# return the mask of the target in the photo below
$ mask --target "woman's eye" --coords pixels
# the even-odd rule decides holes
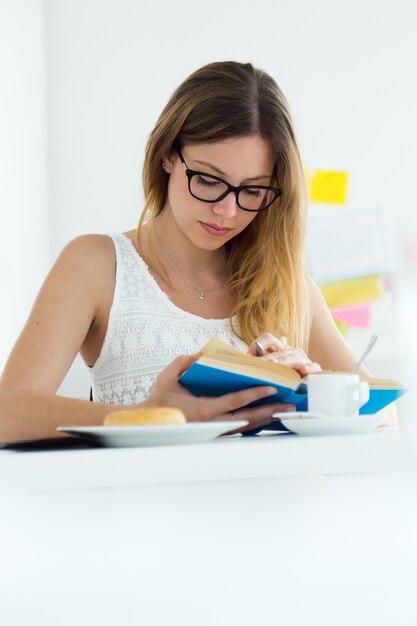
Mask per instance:
[[[246,189],[245,192],[246,193],[251,196],[256,197],[258,198],[262,196],[262,190],[256,189]]]
[[[222,183],[219,183],[219,181],[216,181],[212,179],[206,178],[201,176],[197,176],[197,182],[202,185],[209,186],[211,187],[216,186]]]

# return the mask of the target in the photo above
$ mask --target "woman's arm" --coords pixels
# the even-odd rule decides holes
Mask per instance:
[[[135,407],[113,405],[57,396],[56,392],[78,352],[82,350],[88,361],[98,355],[104,334],[103,321],[106,317],[114,291],[115,259],[113,244],[109,237],[90,235],[75,239],[62,252],[43,285],[25,326],[9,358],[0,381],[0,441],[7,441],[58,436],[56,429],[58,425],[100,425],[110,411]],[[178,357],[159,375],[154,391],[143,405],[171,405],[183,409],[188,420],[205,421],[216,419],[247,419],[251,428],[271,423],[271,412],[294,408],[289,405],[273,404],[247,409],[242,407],[272,393],[268,387],[257,387],[215,398],[194,398],[176,380],[196,357]],[[240,409],[239,414],[234,417],[234,412]]]
[[[56,426],[63,424],[100,423],[109,410],[109,406],[74,399],[59,397],[55,394],[86,338],[94,333],[100,311],[100,304],[106,292],[114,290],[115,261],[113,244],[108,237],[89,235],[80,237],[69,243],[58,258],[46,279],[35,302],[26,324],[12,351],[0,380],[0,440],[9,440],[52,436],[56,434]]]

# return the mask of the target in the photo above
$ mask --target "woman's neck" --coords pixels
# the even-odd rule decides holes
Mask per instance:
[[[204,250],[194,245],[178,226],[167,211],[163,211],[156,219],[154,225],[154,231],[151,235],[155,248],[169,265],[185,275],[190,280],[202,286],[211,287],[213,282],[223,282],[227,279],[226,270],[226,252],[224,246],[216,250]]]

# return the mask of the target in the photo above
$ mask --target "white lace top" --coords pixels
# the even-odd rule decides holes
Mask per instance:
[[[100,355],[90,371],[93,396],[94,401],[127,405],[140,402],[150,394],[159,372],[178,355],[196,353],[212,336],[216,336],[236,347],[246,350],[246,344],[231,331],[228,320],[205,319],[178,308],[160,288],[129,238],[121,234],[110,234],[116,249],[116,278],[114,296],[109,318],[108,327]]]

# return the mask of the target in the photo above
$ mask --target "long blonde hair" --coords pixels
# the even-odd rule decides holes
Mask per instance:
[[[166,201],[169,176],[161,167],[162,156],[176,145],[216,142],[243,136],[260,136],[268,142],[275,161],[271,184],[282,189],[282,196],[270,207],[262,212],[238,235],[226,243],[229,275],[228,285],[234,296],[235,305],[230,318],[232,329],[248,344],[263,332],[286,336],[290,345],[307,348],[310,323],[310,314],[304,258],[306,207],[306,186],[301,159],[286,98],[274,80],[265,72],[250,65],[229,61],[211,63],[192,73],[174,92],[160,115],[147,143],[143,171],[143,185],[146,204],[139,223],[137,236],[139,249],[145,220],[147,224],[151,254],[153,249],[151,237],[155,219],[162,210]],[[237,328],[232,324],[235,315],[238,323]]]

